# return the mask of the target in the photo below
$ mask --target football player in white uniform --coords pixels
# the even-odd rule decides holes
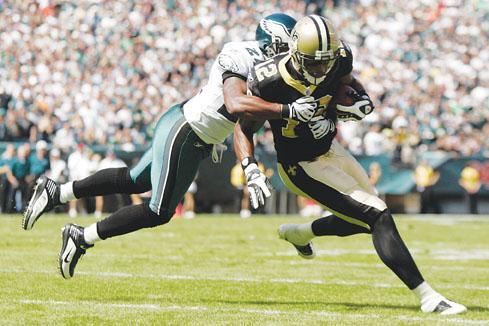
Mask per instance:
[[[101,170],[84,179],[60,185],[45,176],[39,178],[23,219],[22,227],[28,231],[43,213],[76,198],[106,195],[116,193],[142,193],[152,189],[152,196],[149,203],[124,207],[106,218],[85,228],[71,223],[64,226],[62,230],[62,246],[59,256],[59,268],[63,278],[71,278],[79,258],[97,241],[132,232],[139,229],[153,227],[167,223],[196,175],[200,162],[212,152],[214,161],[219,160],[215,144],[219,144],[233,132],[234,126],[239,116],[263,118],[277,118],[291,114],[301,117],[305,121],[313,115],[314,103],[303,100],[287,105],[267,102],[257,97],[246,96],[246,79],[250,70],[254,64],[277,52],[287,50],[288,39],[296,20],[284,14],[273,14],[262,19],[257,29],[257,41],[226,43],[211,68],[209,81],[196,96],[183,103],[174,105],[160,118],[155,129],[152,145],[133,169],[122,168]],[[250,184],[254,184],[267,181],[264,175],[258,174]]]

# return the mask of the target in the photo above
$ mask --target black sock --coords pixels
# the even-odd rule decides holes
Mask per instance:
[[[106,218],[97,223],[97,232],[100,238],[104,239],[125,234],[144,228],[154,227],[168,222],[170,218],[163,218],[152,211],[147,204],[127,206],[120,209]]]
[[[385,210],[380,216],[373,226],[372,231],[372,237],[374,246],[380,258],[411,290],[415,288],[423,282],[424,280],[415,263],[409,251],[400,236],[394,222],[392,216],[388,210]]]
[[[121,193],[126,194],[142,193],[151,190],[135,183],[132,179],[128,167],[116,168],[103,169],[84,179],[73,182],[73,192],[76,198],[82,198],[96,196],[115,194]]]
[[[353,224],[349,223],[338,217],[334,215],[323,217],[316,220],[312,223],[312,232],[317,236],[338,236],[342,237],[362,233],[370,233],[369,229]]]

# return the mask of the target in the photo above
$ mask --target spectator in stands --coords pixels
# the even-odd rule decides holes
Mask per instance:
[[[69,180],[72,181],[82,179],[90,175],[91,169],[93,168],[90,159],[88,151],[84,143],[80,143],[76,146],[76,150],[68,156],[67,162],[69,174]],[[69,217],[76,217],[78,214],[78,204],[80,208],[83,215],[87,213],[87,206],[85,200],[75,200],[69,202]]]
[[[13,190],[13,189],[18,187],[18,182],[12,172],[13,163],[15,162],[16,158],[16,152],[14,144],[8,144],[5,150],[0,159],[0,175],[1,173],[0,182],[0,212],[12,212],[7,209],[9,205],[8,203],[9,199],[9,195]]]
[[[109,149],[106,153],[104,158],[100,162],[98,165],[97,170],[101,170],[111,168],[119,168],[128,166],[122,160],[118,158],[113,150]],[[104,196],[97,196],[95,203],[95,210],[94,214],[96,218],[102,217],[102,213],[104,205]],[[114,195],[116,199],[121,204],[117,206],[122,206],[122,199],[120,194]]]
[[[12,212],[15,208],[15,211],[20,212],[24,209],[29,193],[29,189],[28,178],[30,170],[29,162],[30,146],[27,142],[18,147],[17,153],[17,157],[14,161],[12,165],[12,173],[17,181],[17,187],[12,186],[9,196],[9,201],[7,207],[7,211]]]
[[[231,171],[230,177],[230,181],[233,186],[237,189],[239,193],[240,215],[241,218],[247,218],[251,217],[250,205],[249,200],[249,194],[248,190],[246,186],[246,181],[244,173],[240,162],[237,161]]]
[[[423,161],[416,168],[414,172],[414,178],[416,185],[416,189],[419,194],[420,192],[420,213],[423,214],[430,213],[439,214],[441,213],[441,209],[433,190],[433,186],[438,182],[439,177],[439,173],[433,170],[433,169],[427,162]]]
[[[31,154],[29,158],[30,175],[31,175],[34,182],[41,175],[46,173],[50,167],[50,164],[48,154],[48,144],[43,140],[41,140],[36,143],[35,149],[35,153]]]
[[[67,165],[65,161],[61,159],[61,151],[57,148],[53,148],[50,152],[50,169],[46,173],[47,176],[54,181],[59,184],[67,182]]]
[[[369,170],[368,177],[369,175],[369,180],[372,186],[376,187],[382,177],[382,170],[381,165],[377,162],[372,162],[369,166]]]
[[[385,153],[385,145],[387,141],[385,135],[381,133],[381,126],[376,124],[375,124],[370,127],[368,132],[365,134],[364,139],[365,154],[373,156],[380,155]]]
[[[462,188],[466,191],[468,206],[468,212],[471,214],[478,214],[478,204],[477,195],[481,187],[480,173],[476,168],[470,165],[466,165],[462,170],[460,176],[459,183]]]
[[[313,200],[312,199],[300,196],[297,196],[297,204],[299,209],[299,213],[301,217],[310,218],[315,218],[319,217],[323,215],[323,209],[318,203]],[[331,213],[327,211],[326,215],[331,215]]]
[[[193,219],[195,216],[195,201],[194,197],[196,192],[197,192],[197,185],[196,180],[194,180],[187,191],[184,196],[183,211],[183,217],[187,219]]]

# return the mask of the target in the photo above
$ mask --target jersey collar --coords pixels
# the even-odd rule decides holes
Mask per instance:
[[[302,82],[292,77],[290,73],[288,71],[286,67],[286,64],[291,57],[290,53],[289,55],[284,56],[279,62],[278,66],[280,74],[282,77],[285,83],[292,87],[298,91],[302,94],[306,96],[311,95],[314,91],[316,89],[316,85],[305,86]]]

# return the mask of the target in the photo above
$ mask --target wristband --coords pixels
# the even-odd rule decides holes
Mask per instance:
[[[257,164],[257,163],[256,159],[252,156],[248,156],[250,157],[245,157],[241,162],[242,169],[245,170],[249,165],[254,163]]]
[[[281,112],[282,118],[283,118],[287,119],[291,117],[290,116],[291,110],[289,104],[284,104],[280,105],[282,106]]]

